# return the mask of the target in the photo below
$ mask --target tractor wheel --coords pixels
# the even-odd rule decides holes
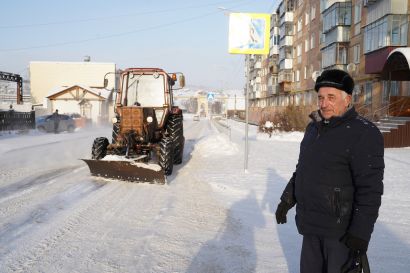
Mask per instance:
[[[173,170],[173,160],[174,162],[173,153],[173,144],[171,138],[169,137],[164,136],[161,140],[159,144],[160,147],[159,164],[163,169],[166,176],[171,175]]]
[[[182,163],[184,144],[185,138],[184,140],[183,131],[183,119],[182,115],[172,115],[169,117],[167,129],[170,136],[174,145],[174,164],[178,164]]]
[[[107,138],[103,137],[99,137],[95,139],[92,148],[92,159],[96,159],[97,160],[101,159],[105,157],[107,153],[107,147],[109,144],[109,142]]]
[[[115,144],[117,141],[117,137],[119,133],[120,127],[120,123],[115,123],[113,124],[112,137],[112,144]]]

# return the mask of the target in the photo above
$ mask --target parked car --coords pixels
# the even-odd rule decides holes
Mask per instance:
[[[199,115],[194,115],[193,117],[193,121],[199,121],[200,119]]]
[[[37,118],[36,119],[36,127],[39,131],[48,132],[54,132],[55,125],[54,116],[52,115],[44,115],[46,116],[41,116]],[[61,114],[63,115],[59,115],[58,129],[57,132],[61,132],[65,131],[72,132],[74,131],[76,127],[74,119],[67,115]]]
[[[91,120],[86,118],[86,117],[79,115],[81,114],[76,113],[72,113],[68,115],[75,121],[75,127],[78,128],[83,128],[87,126],[90,122]]]

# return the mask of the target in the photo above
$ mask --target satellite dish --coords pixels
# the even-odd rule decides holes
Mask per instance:
[[[354,72],[356,69],[356,64],[354,63],[349,63],[347,66],[347,71],[350,73]]]
[[[315,71],[312,73],[312,77],[313,81],[317,81],[316,80],[321,74],[321,72],[319,71]]]

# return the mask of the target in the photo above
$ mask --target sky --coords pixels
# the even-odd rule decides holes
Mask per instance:
[[[4,1],[1,5],[0,28],[0,71],[16,73],[28,78],[29,61],[63,61],[74,62],[83,61],[85,56],[89,56],[93,62],[115,62],[118,68],[137,67],[159,67],[171,72],[183,72],[186,76],[187,85],[208,87],[218,89],[243,89],[245,80],[244,75],[244,56],[228,54],[228,12],[218,8],[223,7],[229,11],[240,12],[269,13],[277,7],[276,0],[211,0],[189,1],[176,0],[172,1],[90,0],[55,1],[51,0],[32,1],[28,0],[19,0],[15,1]]]
[[[277,226],[274,215],[280,196],[295,168],[303,132],[276,132],[270,137],[257,131],[257,126],[249,126],[249,170],[244,173],[244,123],[229,120],[223,121],[231,130],[205,118],[195,122],[190,114],[184,116],[185,145],[183,163],[175,166],[173,174],[167,178],[167,184],[130,183],[91,177],[88,168],[79,158],[90,158],[90,146],[96,136],[111,136],[111,127],[80,129],[73,133],[47,134],[32,130],[26,134],[0,133],[0,272],[54,272],[58,273],[85,272],[176,272],[295,273],[299,272],[299,261],[302,238],[295,227],[295,208],[289,211],[287,224]],[[385,152],[384,192],[379,215],[368,250],[370,266],[373,273],[408,272],[410,247],[410,191],[409,182],[410,148],[387,148]]]

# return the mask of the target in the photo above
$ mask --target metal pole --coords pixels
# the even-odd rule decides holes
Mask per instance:
[[[388,87],[387,90],[388,88],[388,99],[387,116],[391,115],[390,114],[390,106],[391,100],[390,102],[391,92],[391,71],[389,71]]]
[[[245,148],[244,169],[245,173],[247,173],[248,165],[248,131],[249,113],[248,105],[249,87],[248,83],[250,83],[247,81],[245,93]],[[249,79],[249,73],[248,71],[247,80]]]

